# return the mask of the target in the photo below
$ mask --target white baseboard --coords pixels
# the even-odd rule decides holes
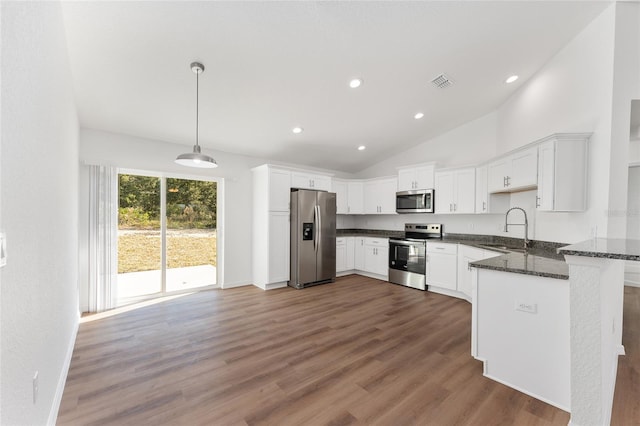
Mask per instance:
[[[502,384],[541,401],[551,405],[564,411],[570,413],[570,408],[556,402],[540,396],[536,394],[509,383],[509,382],[496,378],[492,376],[485,371],[483,375],[488,378]]]
[[[61,403],[68,374],[75,345],[78,329],[79,328],[80,312],[78,312],[78,317],[77,317],[73,328],[71,337],[64,362],[64,364],[59,377],[57,386],[47,423],[46,425],[55,426],[57,419]]]
[[[225,283],[219,288],[224,289],[228,289],[240,287],[245,286],[249,286],[253,284],[250,282],[233,282],[231,283]]]
[[[287,287],[287,282],[278,282],[276,283],[272,283],[266,284],[265,288],[262,289],[266,290],[270,290]]]
[[[429,285],[428,287],[428,291],[444,295],[461,299],[471,302],[470,298],[465,295],[462,293],[454,290],[446,289]]]

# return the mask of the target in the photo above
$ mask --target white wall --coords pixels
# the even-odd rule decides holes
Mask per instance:
[[[80,160],[89,164],[111,165],[123,168],[183,175],[215,177],[221,180],[223,189],[219,205],[222,210],[222,220],[223,226],[219,228],[219,238],[223,241],[224,249],[219,251],[218,267],[222,269],[224,275],[221,284],[222,288],[252,283],[251,264],[251,181],[251,168],[266,162],[260,159],[204,150],[215,158],[219,165],[217,169],[205,169],[189,168],[175,164],[174,160],[178,154],[192,150],[188,146],[81,128],[80,139]],[[86,212],[88,191],[84,190],[81,194],[81,210]],[[87,286],[87,276],[83,274],[80,278],[82,287]],[[86,241],[87,236],[85,227],[80,236],[82,242]]]
[[[7,234],[7,266],[0,271],[2,290],[0,303],[1,357],[1,424],[9,425],[24,424],[41,425],[54,422],[70,359],[78,322],[77,261],[78,217],[78,126],[60,6],[58,2],[2,2],[2,114],[2,150],[0,188],[1,207],[0,226]],[[35,371],[39,371],[39,393],[36,403],[32,397],[32,379]]]
[[[564,132],[594,132],[589,143],[588,211],[584,213],[537,213],[533,210],[536,227],[536,239],[554,241],[575,242],[589,238],[593,227],[597,226],[599,236],[605,236],[607,225],[606,211],[608,203],[609,159],[611,128],[611,105],[613,73],[613,58],[615,9],[612,5],[579,34],[498,110],[498,152],[505,152],[553,133]]]
[[[511,195],[511,206],[522,206],[528,213],[530,225],[530,237],[539,240],[573,243],[590,238],[596,228],[598,236],[607,236],[607,228],[610,222],[609,203],[618,208],[622,199],[626,199],[626,190],[620,195],[621,188],[626,189],[626,173],[619,172],[621,159],[626,153],[611,155],[612,146],[618,149],[620,144],[611,140],[623,130],[628,143],[630,113],[626,112],[626,129],[620,119],[613,125],[612,114],[620,113],[621,107],[614,111],[614,89],[617,97],[615,105],[620,105],[636,92],[638,73],[633,74],[638,56],[636,33],[629,30],[637,16],[637,4],[612,4],[559,52],[510,98],[493,113],[478,119],[377,164],[359,173],[358,178],[395,174],[398,166],[414,164],[423,161],[437,161],[437,167],[445,167],[479,163],[554,133],[593,132],[589,145],[588,210],[582,213],[561,213],[537,212],[535,208],[535,191],[528,191]],[[504,219],[502,215],[453,216],[449,215],[417,215],[410,218],[444,223],[447,231],[522,237],[517,228],[504,234],[500,229]],[[409,216],[364,217],[357,219],[357,227],[379,226],[385,229],[399,229]],[[618,15],[618,29],[616,34],[616,7],[625,7]],[[616,66],[625,67],[624,72],[613,73]],[[632,16],[625,20],[620,16]],[[615,194],[610,193],[610,184]]]
[[[362,178],[372,178],[391,175],[397,175],[397,167],[427,162],[436,162],[437,167],[461,166],[479,163],[496,155],[496,113],[491,113],[485,116],[478,118],[430,140],[424,142],[410,149],[397,154],[356,174],[355,177]]]

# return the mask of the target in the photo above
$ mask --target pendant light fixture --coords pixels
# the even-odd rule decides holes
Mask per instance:
[[[205,68],[204,65],[198,62],[193,62],[190,66],[192,71],[196,74],[196,142],[193,148],[193,152],[182,154],[177,157],[175,161],[178,164],[190,167],[207,168],[213,168],[217,167],[216,161],[211,157],[205,154],[202,154],[198,139],[199,135],[199,75],[204,72]]]

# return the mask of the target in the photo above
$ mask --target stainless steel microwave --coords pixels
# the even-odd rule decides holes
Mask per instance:
[[[423,190],[413,190],[397,192],[396,195],[396,213],[434,213],[434,189],[425,189]]]

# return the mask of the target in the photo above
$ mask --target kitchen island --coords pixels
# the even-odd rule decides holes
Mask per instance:
[[[472,335],[472,355],[485,362],[485,375],[570,412],[572,425],[606,425],[610,422],[617,369],[618,356],[624,354],[622,343],[622,316],[625,260],[640,261],[640,241],[619,239],[594,239],[558,248],[558,254],[564,257],[566,262],[564,268],[555,260],[548,261],[523,253],[515,253],[470,264],[477,269],[473,285],[474,297]]]

